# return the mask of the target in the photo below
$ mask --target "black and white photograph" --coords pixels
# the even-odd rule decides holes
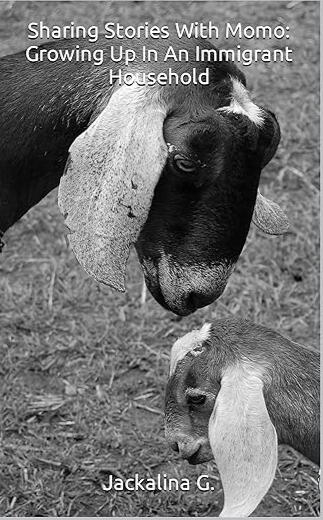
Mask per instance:
[[[320,255],[320,1],[234,0],[198,1],[0,0],[0,517],[269,517],[320,517]]]

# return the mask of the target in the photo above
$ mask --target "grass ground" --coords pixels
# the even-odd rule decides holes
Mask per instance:
[[[135,24],[145,20],[163,24],[172,21],[212,20],[219,24],[229,20],[249,24],[285,24],[290,26],[291,37],[288,43],[294,50],[294,64],[257,64],[244,68],[254,98],[274,109],[281,123],[282,139],[277,155],[262,174],[262,191],[285,207],[291,222],[291,232],[286,236],[271,238],[252,227],[243,254],[223,296],[219,301],[189,317],[181,319],[163,310],[149,295],[145,306],[140,305],[142,278],[134,253],[129,264],[128,293],[120,294],[89,279],[66,246],[63,222],[56,205],[55,191],[24,217],[7,233],[0,266],[1,438],[0,463],[0,516],[217,516],[222,506],[222,490],[214,464],[191,467],[166,446],[163,433],[163,397],[166,381],[170,347],[175,338],[207,320],[231,315],[244,317],[273,327],[297,341],[318,347],[319,323],[318,247],[319,225],[319,2],[214,2],[210,3],[178,2],[39,2],[16,2],[10,7],[7,2],[0,5],[0,55],[23,49],[26,45],[25,29],[27,22],[41,19],[48,23],[100,23],[103,19]],[[289,448],[281,447],[279,465],[273,486],[253,516],[315,516],[319,514],[317,467]],[[203,472],[212,475],[215,492],[201,492],[194,487],[188,492],[108,492],[104,490],[109,474],[131,477],[136,471],[142,476],[160,474],[195,477]],[[273,47],[277,42],[249,41],[249,45]]]

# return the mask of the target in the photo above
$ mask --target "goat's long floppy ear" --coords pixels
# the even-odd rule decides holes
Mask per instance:
[[[260,229],[264,232],[268,234],[276,235],[285,234],[289,229],[289,223],[288,218],[279,205],[264,197],[258,190],[254,211],[252,219],[253,223]]]
[[[69,158],[59,188],[58,203],[69,231],[69,240],[76,257],[85,270],[96,279],[124,292],[125,270],[131,244],[135,243],[148,215],[155,188],[167,157],[167,148],[163,138],[163,123],[166,116],[166,109],[158,99],[158,90],[154,93],[134,83],[130,86],[122,85],[111,97],[108,104],[93,123],[72,144],[69,151]]]
[[[269,417],[262,390],[263,384],[260,377],[241,367],[232,367],[226,370],[221,382],[221,387],[209,423],[209,440],[222,482],[224,493],[224,507],[220,515],[222,517],[241,517],[250,515],[268,490],[274,478],[277,462],[277,438],[276,431]]]

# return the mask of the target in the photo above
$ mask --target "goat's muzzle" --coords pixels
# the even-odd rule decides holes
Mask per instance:
[[[166,429],[166,438],[171,448],[181,456],[181,458],[186,459],[190,464],[194,465],[209,461],[213,459],[213,456],[208,440],[201,437],[195,438],[178,432],[176,433],[167,433]]]
[[[158,261],[154,261],[150,259],[140,259],[144,273],[147,286],[152,295],[160,305],[178,315],[187,316],[195,311],[212,303],[220,297],[226,286],[229,277],[232,271],[233,265],[224,263],[215,263],[210,266],[202,263],[198,265],[180,265],[174,259],[167,255],[162,255]]]

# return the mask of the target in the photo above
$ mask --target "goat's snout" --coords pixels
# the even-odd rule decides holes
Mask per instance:
[[[149,290],[157,301],[165,308],[181,316],[186,316],[194,312],[199,308],[209,305],[219,297],[225,289],[228,278],[233,268],[233,265],[220,264],[209,266],[202,263],[199,265],[193,266],[187,265],[185,268],[177,263],[175,257],[163,254],[160,259],[145,258],[141,249],[141,241],[136,246],[144,274],[147,286]]]
[[[193,441],[181,440],[177,442],[173,442],[172,449],[177,452],[178,452],[183,459],[187,459],[188,460],[192,458],[197,453],[201,446],[201,443],[198,441]]]
[[[172,450],[178,453],[182,459],[186,459],[190,464],[197,464],[201,462],[202,456],[203,446],[205,442],[202,438],[198,438],[198,439],[187,436],[178,435],[169,439],[169,444]]]
[[[183,459],[189,459],[195,453],[200,449],[201,443],[197,441],[192,441],[184,439],[185,440],[180,440],[174,443],[172,447],[173,450],[178,452],[182,458]]]

